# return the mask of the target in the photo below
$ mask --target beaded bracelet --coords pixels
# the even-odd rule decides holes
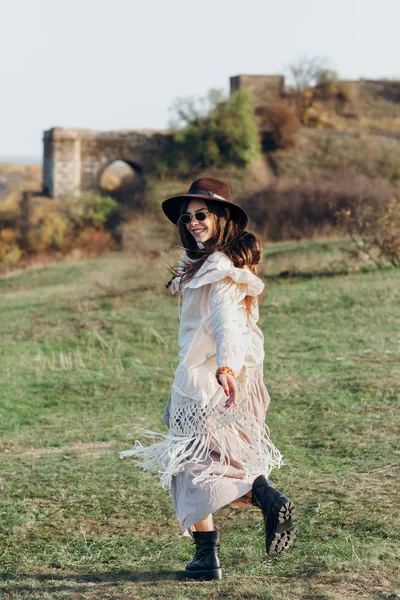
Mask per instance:
[[[234,378],[235,378],[235,374],[233,370],[229,367],[225,366],[218,368],[215,374],[218,384],[222,385],[219,379],[219,375],[224,374],[229,374]]]

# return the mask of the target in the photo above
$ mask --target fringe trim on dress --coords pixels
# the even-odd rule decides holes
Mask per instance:
[[[270,439],[268,428],[265,424],[261,425],[255,416],[247,412],[229,424],[221,427],[217,431],[187,436],[166,435],[148,430],[138,430],[139,434],[145,437],[160,440],[145,448],[137,439],[134,447],[130,450],[120,452],[120,458],[134,457],[133,462],[145,470],[159,474],[162,487],[166,490],[170,490],[172,478],[182,472],[189,463],[205,466],[201,473],[193,479],[193,483],[208,481],[224,477],[231,466],[241,466],[244,474],[243,481],[251,483],[255,477],[261,473],[268,477],[273,468],[280,467],[283,463],[282,456]]]

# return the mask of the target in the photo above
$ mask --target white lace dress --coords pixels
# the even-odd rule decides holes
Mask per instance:
[[[176,513],[183,531],[187,530],[202,518],[231,502],[237,501],[250,491],[254,479],[260,474],[268,475],[273,468],[281,465],[282,457],[269,438],[269,433],[264,421],[270,398],[263,382],[263,336],[258,326],[258,305],[256,299],[263,289],[264,283],[247,269],[236,268],[227,256],[220,252],[214,252],[205,262],[194,277],[180,288],[180,278],[175,278],[171,287],[171,293],[182,292],[182,306],[179,331],[180,362],[176,370],[171,392],[164,415],[169,430],[167,435],[146,431],[142,433],[158,440],[147,448],[137,441],[134,448],[120,453],[121,457],[133,456],[136,464],[159,474],[163,487],[171,491]],[[226,409],[224,405],[226,397],[222,388],[216,381],[215,372],[219,366],[229,366],[236,372],[239,392],[237,404]],[[246,314],[245,296],[253,297],[251,315]]]

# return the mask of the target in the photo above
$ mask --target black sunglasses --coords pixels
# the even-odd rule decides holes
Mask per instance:
[[[206,213],[202,211],[200,211],[195,213],[195,215],[191,215],[187,213],[184,214],[179,217],[179,221],[184,224],[186,224],[190,223],[193,218],[193,217],[198,221],[204,221],[207,217],[209,213]]]

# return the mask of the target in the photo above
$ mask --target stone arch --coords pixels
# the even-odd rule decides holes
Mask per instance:
[[[114,163],[118,162],[125,163],[133,172],[138,178],[143,179],[145,178],[143,167],[138,163],[134,161],[118,157],[114,160],[108,161],[99,168],[98,180],[97,184],[99,189],[101,189],[101,180],[105,172]]]
[[[130,209],[140,206],[144,206],[147,186],[147,179],[143,172],[143,168],[137,162],[119,159],[116,161],[111,161],[100,170],[98,184],[98,189],[99,193],[109,195],[120,204]]]
[[[100,191],[101,188],[100,183],[102,175],[107,168],[113,163],[119,161],[123,162],[129,166],[135,173],[140,178],[144,179],[146,174],[146,170],[139,161],[137,156],[133,157],[131,156],[127,157],[121,154],[117,151],[107,151],[107,149],[102,152],[98,160],[93,161],[91,157],[84,159],[84,170],[86,166],[86,178],[84,174],[81,185],[81,190],[88,191],[89,187],[93,191]]]
[[[167,132],[139,131],[134,130],[112,131],[97,131],[82,129],[70,129],[54,128],[44,133],[43,191],[47,194],[56,198],[73,193],[99,191],[99,183],[102,171],[113,161],[122,160],[131,166],[144,179],[154,168],[156,158],[168,150],[171,140],[171,135]]]
[[[118,159],[113,161],[104,166],[99,175],[99,187],[101,190],[114,189],[114,183],[116,186],[119,182],[123,183],[123,179],[120,177],[125,178],[132,174],[135,177],[142,178],[143,174],[143,170],[140,165],[131,161],[127,161],[123,159]]]
[[[119,157],[115,159],[114,159],[103,167],[101,172],[101,176],[107,168],[111,165],[116,162],[120,162],[124,163],[128,166],[139,176],[143,174],[143,170],[142,166],[138,163],[134,161]]]

